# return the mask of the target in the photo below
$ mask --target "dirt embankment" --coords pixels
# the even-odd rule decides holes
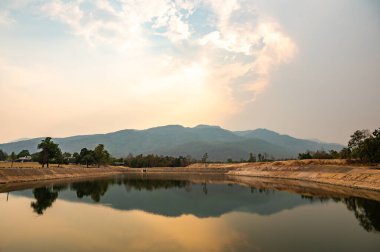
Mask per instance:
[[[198,184],[237,184],[250,187],[254,190],[258,190],[262,189],[266,190],[287,191],[287,192],[311,197],[328,198],[339,198],[356,197],[380,201],[380,191],[340,186],[322,183],[311,183],[307,181],[275,178],[264,178],[248,176],[235,176],[231,175],[214,173],[205,174],[183,173],[178,173],[174,172],[168,173],[149,173],[129,173],[125,175],[129,178],[149,180],[183,180]]]
[[[212,174],[216,174],[227,175],[231,177],[251,177],[284,179],[296,181],[312,182],[371,190],[380,191],[380,166],[365,166],[355,165],[348,163],[344,160],[291,160],[289,161],[283,161],[260,163],[231,163],[209,164],[199,163],[191,165],[187,167],[165,167],[147,168],[145,173],[140,169],[115,167],[97,168],[70,167],[45,169],[37,168],[36,164],[26,164],[21,168],[8,168],[0,169],[0,184],[10,183],[39,181],[53,179],[87,178],[126,173],[157,174],[161,174],[167,176],[170,174],[196,174],[204,176]],[[17,167],[18,163],[13,165]]]
[[[300,181],[315,182],[333,185],[346,186],[344,187],[359,188],[380,191],[380,165],[363,165],[350,163],[345,160],[314,160],[296,160],[269,162],[245,163],[230,163],[208,164],[203,164],[199,163],[189,166],[189,168],[196,169],[206,168],[209,169],[219,169],[223,168],[229,170],[225,173],[228,175],[237,176],[268,178],[275,178],[296,180]]]
[[[126,169],[122,168],[80,168],[54,168],[46,169],[26,168],[22,169],[18,168],[8,168],[0,169],[0,184],[16,183],[25,182],[30,182],[46,180],[59,179],[85,178],[87,178],[103,176],[121,174],[126,172]]]
[[[369,167],[352,167],[348,166],[326,165],[322,166],[318,165],[298,166],[274,166],[269,164],[256,167],[250,167],[238,168],[227,173],[228,175],[242,176],[268,178],[276,178],[297,180],[343,186],[355,188],[359,188],[380,191],[380,170],[368,168]]]

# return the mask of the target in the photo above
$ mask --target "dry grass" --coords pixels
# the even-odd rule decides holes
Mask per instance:
[[[272,165],[277,166],[297,166],[316,165],[345,165],[349,164],[347,160],[343,159],[309,159],[305,160],[295,160],[277,161],[273,162]]]
[[[208,164],[200,163],[196,163],[187,167],[192,168],[235,168],[254,167],[269,166],[267,165],[274,166],[279,166],[292,167],[296,166],[299,167],[311,165],[352,165],[347,160],[343,159],[311,159],[307,160],[289,160],[283,161],[265,162],[243,163],[206,163]]]
[[[282,161],[266,162],[244,163],[196,163],[189,166],[186,168],[235,168],[256,167],[271,166],[294,167],[300,167],[314,165],[318,165],[351,166],[359,167],[359,166],[376,168],[380,166],[379,164],[369,164],[357,163],[343,159],[309,159],[305,160],[290,160]],[[36,162],[27,162],[23,163],[15,162],[13,164],[13,168],[43,168],[40,164]],[[61,168],[86,168],[82,165],[68,164],[70,165],[60,165]],[[11,168],[11,162],[0,162],[0,168]],[[56,168],[59,166],[56,164],[50,164],[50,168]],[[121,168],[117,166],[106,166],[112,169],[112,167]]]
[[[13,163],[13,166],[11,162],[0,162],[0,168],[9,168],[14,167],[12,168],[41,168],[41,165],[39,163],[35,162],[26,162],[22,163],[16,162]],[[56,166],[57,168],[57,165]]]
[[[39,169],[42,168],[42,165],[37,162],[23,162],[25,163],[18,162],[14,162],[13,164],[13,168],[25,168],[23,169],[31,168],[35,168]],[[63,168],[84,168],[87,166],[72,164],[68,164],[70,165],[61,165],[58,167]],[[3,168],[11,168],[12,166],[11,162],[0,162],[0,169]],[[56,168],[59,166],[56,164],[49,164],[49,168]],[[107,166],[107,168],[112,168],[117,166]]]

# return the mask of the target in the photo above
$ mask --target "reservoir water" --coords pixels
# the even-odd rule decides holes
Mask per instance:
[[[380,202],[361,198],[349,197],[320,197],[287,192],[262,189],[229,183],[190,182],[190,180],[138,178],[123,175],[105,179],[100,179],[64,184],[50,184],[31,189],[0,193],[0,251],[171,251],[380,251]]]

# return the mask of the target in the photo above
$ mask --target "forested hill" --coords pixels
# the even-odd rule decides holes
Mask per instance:
[[[217,126],[200,125],[192,128],[175,125],[169,125],[167,126],[157,127],[144,130],[132,130],[128,129],[110,133],[67,137],[63,138],[53,138],[54,142],[58,143],[62,150],[66,152],[78,152],[84,147],[93,149],[96,145],[100,143],[104,144],[111,154],[116,157],[121,157],[126,156],[130,153],[135,154],[153,154],[177,156],[181,155],[183,156],[190,155],[195,158],[201,158],[204,153],[207,152],[210,160],[216,161],[225,161],[229,158],[234,160],[247,159],[250,153],[259,154],[267,153],[268,157],[281,158],[296,158],[300,152],[332,149],[338,151],[344,146],[337,144],[332,144],[309,140],[299,139],[286,135],[282,135],[272,131],[264,129],[260,129],[236,132],[227,130]],[[14,151],[17,153],[23,149],[27,149],[32,153],[37,151],[37,144],[44,138],[36,138],[32,139],[2,144],[0,144],[0,148],[8,153]]]

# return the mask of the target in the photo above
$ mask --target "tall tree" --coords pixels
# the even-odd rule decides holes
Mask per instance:
[[[208,153],[207,152],[205,153],[204,154],[201,161],[203,162],[201,163],[206,163],[208,158]]]
[[[256,156],[252,153],[250,153],[249,156],[248,162],[256,162]]]
[[[72,154],[68,152],[64,152],[63,154],[63,158],[64,164],[68,164],[70,163],[72,158]]]
[[[90,150],[89,150],[86,148],[82,148],[79,155],[79,160],[81,164],[85,163],[87,168],[93,163],[94,163],[94,151]]]
[[[57,162],[58,166],[59,168],[61,164],[64,163],[64,157],[62,152],[60,148],[58,146],[55,154],[55,161]]]
[[[46,163],[47,167],[48,168],[49,168],[49,164],[51,160],[51,159],[55,158],[56,155],[58,151],[58,144],[54,143],[51,139],[53,139],[51,137],[47,137],[43,140],[42,140],[40,144],[38,144],[38,149],[41,149],[40,156],[40,162],[42,165],[43,168]]]
[[[8,158],[8,154],[2,150],[0,148],[0,161],[4,161]]]
[[[12,152],[10,156],[11,162],[11,167],[13,167],[13,164],[16,159],[17,159],[17,154],[16,156],[15,152]]]
[[[352,158],[358,158],[362,161],[369,162],[380,162],[380,129],[376,129],[372,134],[367,130],[358,130],[352,135],[348,145]]]
[[[352,136],[351,134],[351,138],[348,143],[348,147],[352,149],[355,148],[359,147],[364,141],[366,139],[370,136],[370,134],[369,130],[357,130],[357,132],[356,130]]]
[[[18,158],[28,156],[30,156],[30,152],[27,150],[23,150],[18,154],[17,155]]]
[[[81,163],[80,162],[80,157],[79,153],[75,152],[74,152],[72,156],[75,164]]]
[[[94,152],[94,158],[96,163],[99,169],[100,165],[106,164],[109,161],[110,155],[106,149],[105,151],[105,148],[103,144],[99,144],[99,145],[95,147]]]
[[[259,153],[258,156],[258,161],[261,162],[263,161],[263,157],[261,153]]]

